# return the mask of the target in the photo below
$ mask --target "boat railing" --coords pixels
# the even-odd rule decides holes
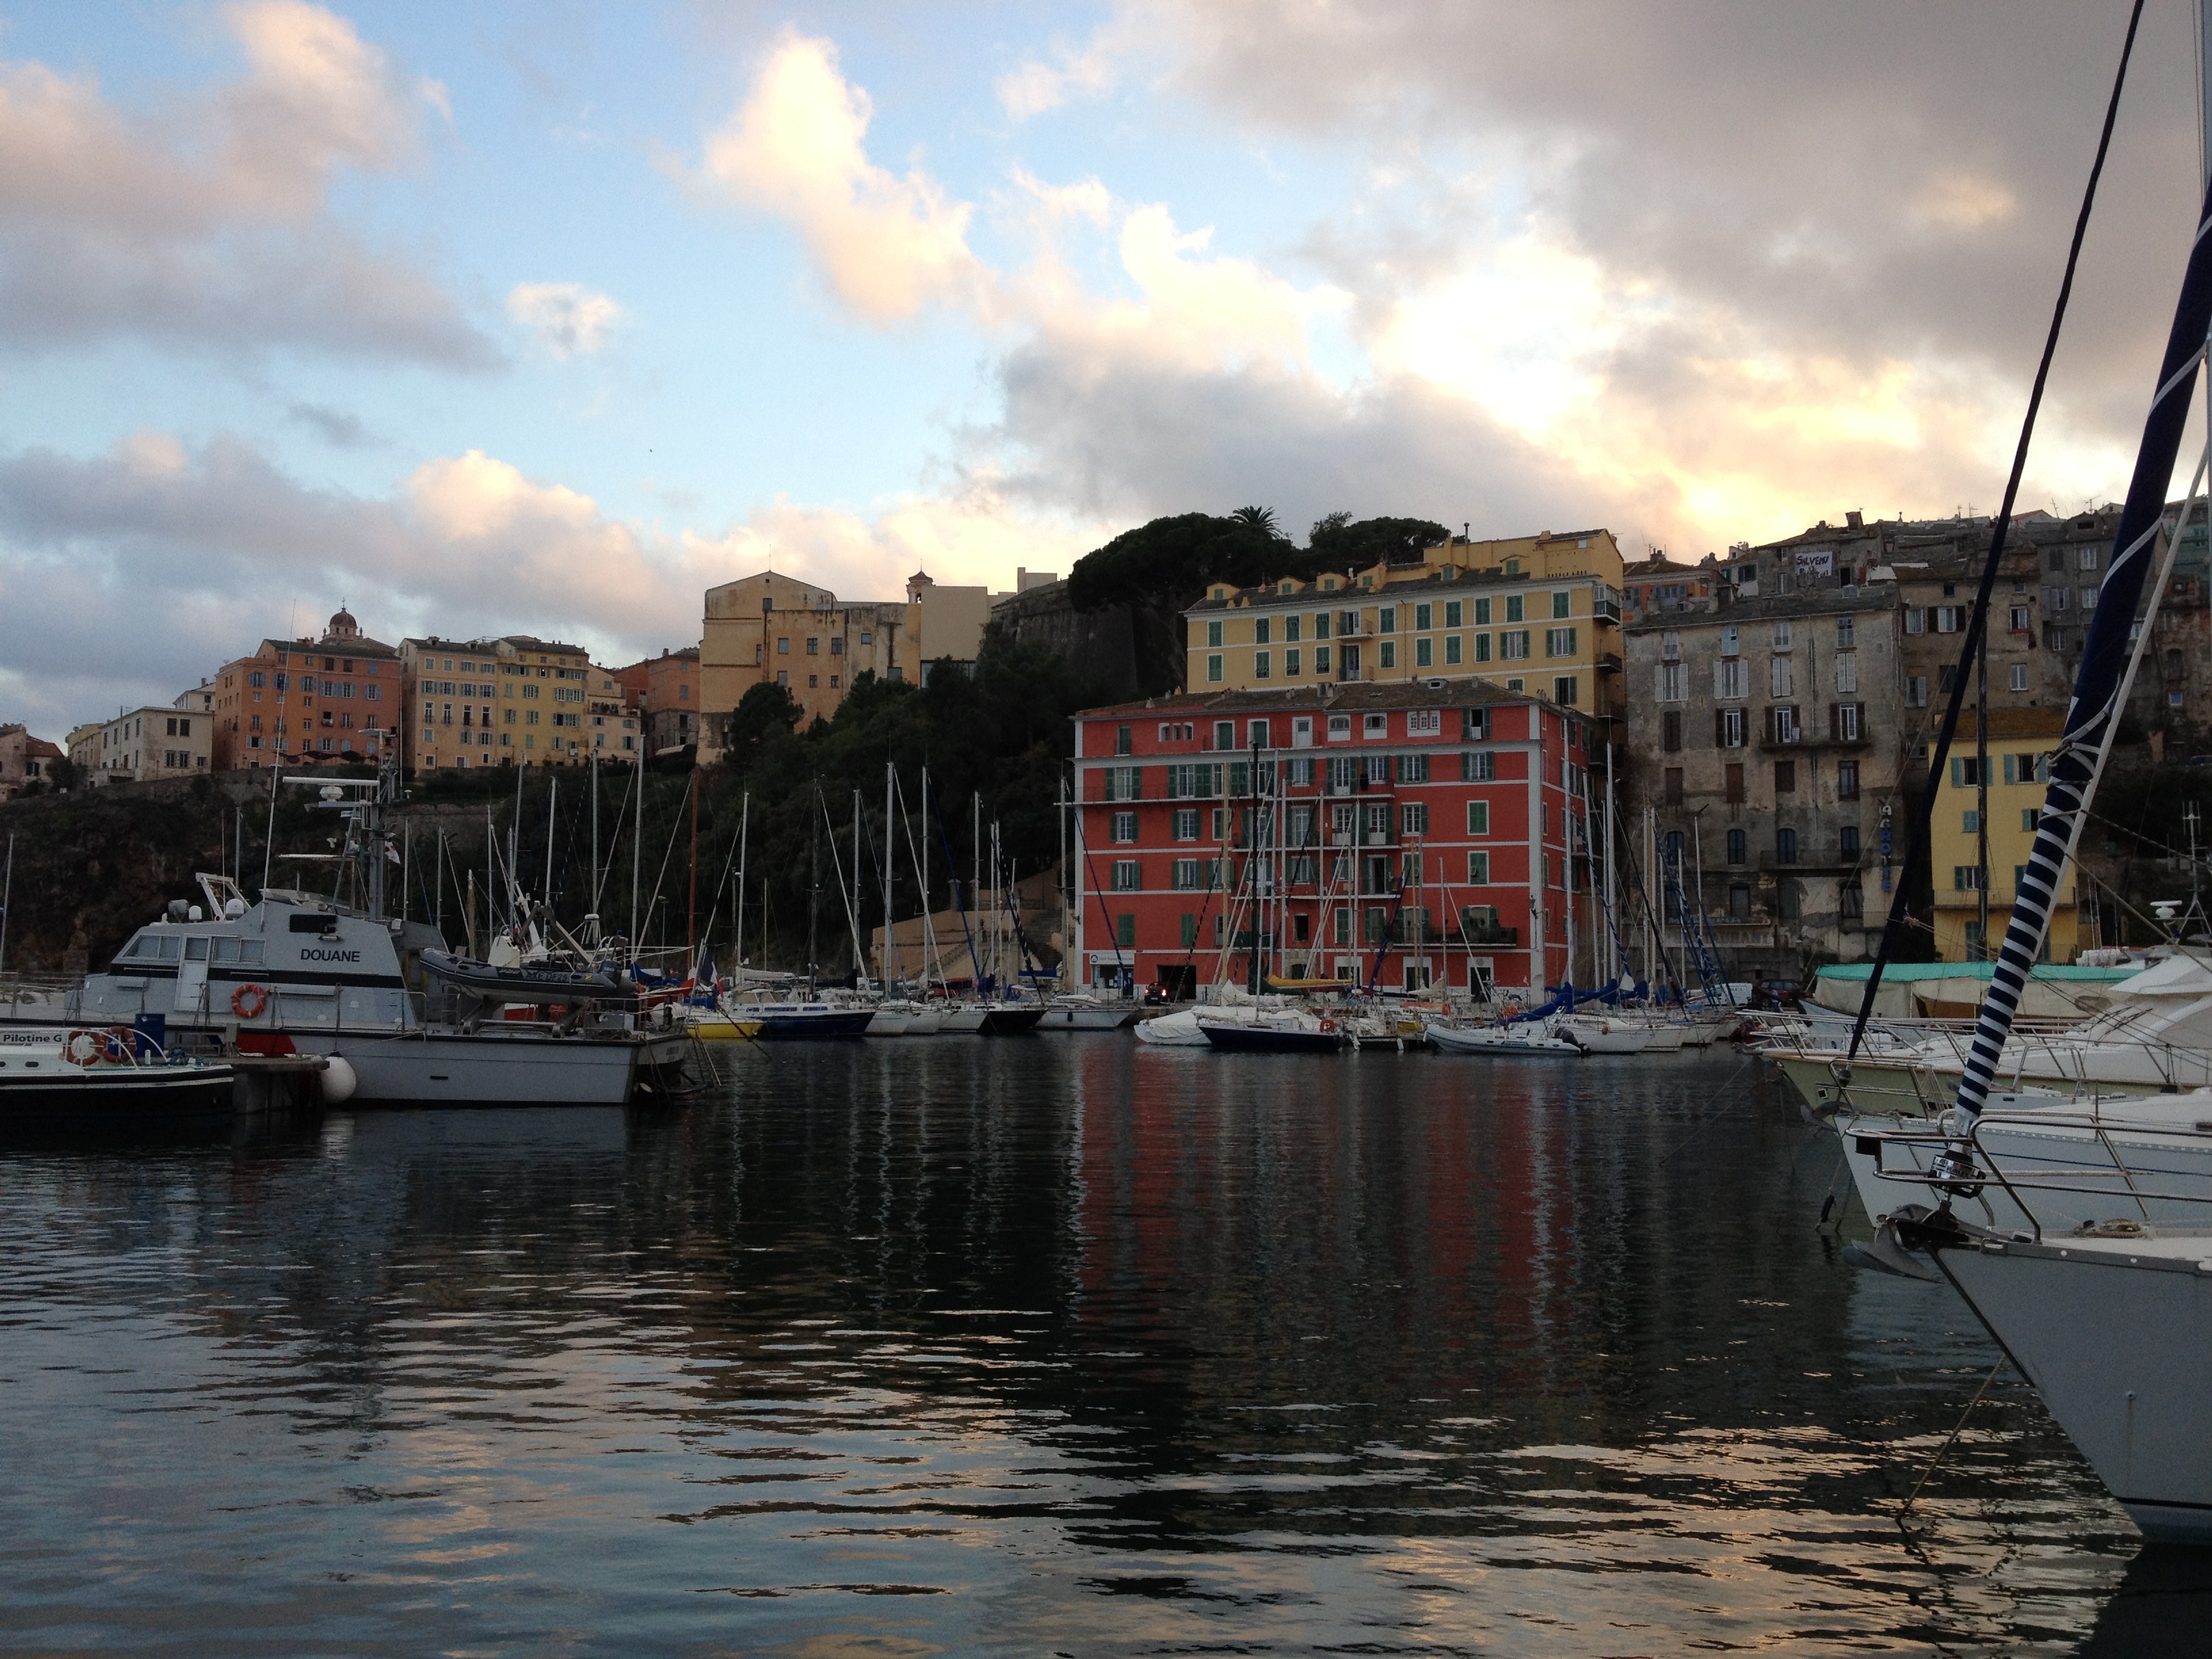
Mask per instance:
[[[58,1009],[64,1008],[70,996],[84,985],[83,975],[44,975],[17,974],[0,976],[0,1006],[9,1009],[10,1018],[23,1018],[25,1012],[50,1006]]]
[[[2134,1204],[2147,1215],[2149,1202],[2212,1206],[2212,1192],[2168,1192],[2146,1188],[2112,1139],[2113,1131],[2154,1143],[2202,1141],[2211,1131],[2116,1118],[2104,1113],[2039,1109],[2030,1115],[1995,1112],[1980,1114],[1964,1133],[1940,1127],[1920,1130],[1900,1128],[1857,1133],[1857,1139],[1875,1141],[1875,1178],[1892,1184],[1971,1196],[1979,1193],[1978,1176],[1996,1181],[2030,1223],[2034,1244],[2044,1243],[2044,1226],[2023,1194],[2037,1192],[2120,1198]],[[2087,1130],[2109,1161],[2108,1167],[2039,1169],[2033,1175],[2010,1174],[1982,1138],[1988,1128]],[[1962,1141],[1971,1148],[1978,1164],[1972,1174],[1946,1167],[1884,1168],[1880,1148],[1887,1146],[1928,1147],[1940,1153],[1956,1152]]]

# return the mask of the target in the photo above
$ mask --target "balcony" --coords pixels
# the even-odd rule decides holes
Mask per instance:
[[[1618,623],[1620,620],[1620,607],[1617,599],[1611,597],[1599,597],[1594,599],[1592,615],[1594,620]]]
[[[1492,947],[1515,947],[1518,942],[1518,928],[1498,926],[1478,926],[1462,927],[1457,930],[1458,941],[1470,946]]]
[[[1869,749],[1874,740],[1863,726],[1860,735],[1847,738],[1833,738],[1808,726],[1801,726],[1793,738],[1784,741],[1770,738],[1762,733],[1754,745],[1763,752],[1784,756],[1792,751],[1823,750],[1849,751]]]
[[[1595,660],[1595,667],[1600,673],[1618,674],[1623,672],[1623,659],[1617,653],[1609,652],[1599,653]]]
[[[1793,857],[1786,860],[1771,849],[1759,854],[1758,867],[1761,872],[1811,874],[1859,870],[1864,861],[1863,849],[1846,853],[1838,848],[1808,847],[1802,847]],[[1741,866],[1708,866],[1705,872],[1709,878]]]

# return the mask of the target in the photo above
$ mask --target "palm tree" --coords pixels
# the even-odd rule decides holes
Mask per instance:
[[[1233,520],[1258,530],[1272,537],[1280,537],[1281,533],[1273,509],[1256,506],[1246,506],[1235,510],[1228,516]]]

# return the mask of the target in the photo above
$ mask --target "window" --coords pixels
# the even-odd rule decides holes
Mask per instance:
[[[1215,620],[1206,623],[1207,637],[1206,643],[1209,647],[1220,647],[1224,642],[1223,632],[1224,624],[1220,621]]]
[[[1963,865],[1954,866],[1954,890],[1973,892],[1982,890],[1982,873],[1978,866]]]
[[[1741,866],[1747,861],[1747,832],[1741,829],[1730,829],[1726,835],[1726,862],[1732,866]]]
[[[1682,804],[1684,790],[1684,769],[1678,767],[1663,769],[1663,793],[1666,804],[1676,805]]]
[[[1492,659],[1492,635],[1486,634],[1473,636],[1473,660],[1478,663],[1489,662]]]
[[[1733,658],[1739,654],[1739,629],[1735,624],[1723,626],[1720,633],[1720,653],[1723,657]]]
[[[1469,801],[1467,805],[1467,832],[1469,837],[1481,837],[1489,834],[1489,803],[1482,801]]]
[[[1578,630],[1573,627],[1547,629],[1547,655],[1551,658],[1571,657],[1576,654]]]
[[[1265,680],[1271,677],[1271,652],[1262,650],[1255,653],[1255,678]]]
[[[2077,568],[2086,571],[2096,570],[2099,563],[2099,551],[2095,546],[2083,546],[2077,550]]]
[[[1856,650],[1839,651],[1835,659],[1835,689],[1840,694],[1855,694],[1858,689],[1858,659]]]
[[[1116,917],[1116,943],[1122,950],[1134,949],[1136,942],[1136,918],[1133,914],[1123,913]]]
[[[1386,641],[1381,642],[1378,647],[1380,666],[1386,669],[1395,667],[1396,659],[1396,648],[1395,641]]]
[[[1447,635],[1444,641],[1444,653],[1446,665],[1459,665],[1462,660],[1463,641],[1461,635]]]
[[[1795,761],[1778,761],[1773,763],[1774,787],[1777,794],[1795,793],[1796,765]]]
[[[1680,660],[1680,637],[1678,630],[1668,629],[1662,631],[1661,636],[1661,656],[1663,662],[1672,663]]]
[[[1255,644],[1267,644],[1271,642],[1271,619],[1262,617],[1255,619],[1254,639]]]
[[[1728,912],[1729,920],[1741,921],[1749,921],[1751,913],[1751,888],[1747,883],[1731,883],[1728,890]],[[1740,859],[1730,862],[1741,862]]]
[[[1739,700],[1747,697],[1747,670],[1744,661],[1736,658],[1723,658],[1714,664],[1714,696],[1719,700]]]
[[[1459,628],[1462,623],[1463,609],[1462,601],[1454,600],[1444,603],[1444,626],[1449,629]]]
[[[1925,676],[1908,676],[1905,686],[1905,706],[1911,708],[1926,708],[1928,702],[1928,682]]]
[[[1831,740],[1842,743],[1854,743],[1860,740],[1863,736],[1863,705],[1855,702],[1830,705]]]
[[[1474,751],[1462,754],[1462,781],[1487,781],[1495,780],[1495,755],[1489,751]]]
[[[1483,885],[1490,883],[1490,854],[1478,851],[1468,854],[1468,880],[1470,885]]]
[[[1286,677],[1296,678],[1302,672],[1301,651],[1294,648],[1284,652],[1284,671]]]
[[[1433,606],[1429,604],[1419,604],[1414,607],[1415,614],[1414,629],[1416,632],[1428,631],[1432,626]]]
[[[1139,889],[1139,862],[1133,860],[1115,860],[1112,867],[1111,885],[1114,891],[1134,891]]]
[[[1178,809],[1172,813],[1172,837],[1178,842],[1195,842],[1199,836],[1199,812],[1197,809]]]
[[[1662,702],[1680,702],[1686,697],[1686,666],[1680,662],[1663,662],[1657,665],[1657,700]]]
[[[1177,890],[1194,890],[1201,885],[1200,860],[1194,859],[1180,859],[1173,861],[1171,866],[1171,886]]]
[[[2096,608],[2100,590],[2097,586],[2082,586],[2078,590],[2079,607],[2084,613],[2093,611]]]
[[[1855,618],[1850,616],[1841,616],[1837,618],[1837,645],[1839,649],[1850,649],[1855,646]]]
[[[1769,710],[1769,740],[1777,744],[1793,744],[1802,740],[1802,728],[1799,722],[1797,708],[1792,705],[1777,705]]]
[[[1302,617],[1292,615],[1284,618],[1283,640],[1287,643],[1297,643],[1301,638]]]
[[[1492,601],[1488,598],[1478,598],[1474,602],[1474,622],[1476,626],[1487,626],[1492,623]]]
[[[1328,675],[1332,671],[1331,659],[1332,653],[1331,647],[1325,646],[1316,646],[1313,650],[1314,671],[1317,675]]]
[[[1954,757],[1951,758],[1952,784],[1953,788],[1978,787],[1982,781],[1979,757]]]
[[[1563,707],[1575,707],[1577,702],[1578,691],[1578,678],[1572,676],[1555,677],[1553,691],[1553,701]]]
[[[1860,855],[1859,826],[1853,824],[1844,824],[1838,828],[1838,855],[1846,860],[1856,860]]]
[[[2033,835],[2038,832],[2038,809],[2032,807],[2021,809],[2021,829],[2024,833]]]
[[[1378,611],[1378,631],[1385,634],[1396,632],[1397,612],[1395,606],[1385,606]]]
[[[1516,594],[1506,596],[1504,620],[1508,622],[1520,622],[1525,620],[1524,611],[1524,596]]]
[[[1430,757],[1425,754],[1408,754],[1397,757],[1396,766],[1397,781],[1402,784],[1421,784],[1430,781]]]
[[[1965,809],[1961,815],[1961,823],[1962,832],[1970,835],[1978,834],[1979,830],[1979,815],[1976,809]]]
[[[1857,799],[1859,794],[1859,766],[1856,759],[1844,759],[1838,761],[1837,768],[1837,796],[1839,800]]]
[[[1132,811],[1118,811],[1109,815],[1109,836],[1112,842],[1127,844],[1134,843],[1138,836],[1138,815]]]
[[[1206,662],[1206,678],[1209,683],[1220,683],[1224,678],[1224,659],[1220,654],[1208,656]]]
[[[1370,713],[1363,716],[1362,733],[1364,739],[1372,740],[1386,739],[1388,736],[1388,717],[1386,714]]]
[[[790,641],[788,637],[779,637],[777,641],[777,653],[781,655],[787,655],[790,653]]]
[[[1404,804],[1401,809],[1401,833],[1406,836],[1425,836],[1428,833],[1429,806],[1425,803]]]
[[[1433,661],[1433,642],[1430,638],[1423,637],[1415,641],[1415,666],[1420,668],[1431,667]]]
[[[1785,651],[1790,649],[1792,645],[1792,624],[1789,619],[1778,619],[1772,623],[1771,645],[1774,650]]]
[[[2028,669],[2025,664],[2014,664],[2009,668],[2009,689],[2014,692],[2026,692],[2029,688],[2029,678]]]
[[[1571,591],[1555,591],[1551,596],[1551,615],[1555,619],[1562,619],[1571,616]]]
[[[1526,630],[1503,632],[1499,636],[1499,653],[1502,659],[1511,660],[1526,659],[1529,654],[1530,634]]]
[[[1745,768],[1741,763],[1729,763],[1724,767],[1725,799],[1731,804],[1741,804],[1745,799]]]
[[[1936,631],[1939,634],[1949,634],[1962,631],[1965,609],[1959,606],[1941,606],[1936,608]]]
[[[1661,726],[1661,747],[1665,752],[1677,752],[1682,748],[1682,715],[1680,710],[1667,710],[1662,713]]]
[[[1793,828],[1781,827],[1776,830],[1776,857],[1778,864],[1787,866],[1797,863],[1797,833]]]
[[[1776,656],[1770,660],[1770,694],[1777,697],[1785,697],[1794,695],[1793,659],[1786,656]]]
[[[1741,748],[1745,743],[1745,711],[1738,708],[1724,708],[1715,709],[1716,731],[1715,737],[1717,746],[1723,748]]]
[[[1904,612],[1905,631],[1908,635],[1923,635],[1927,630],[1927,613],[1924,607],[1906,607]]]

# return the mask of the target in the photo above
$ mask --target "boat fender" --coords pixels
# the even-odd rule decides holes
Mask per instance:
[[[248,983],[238,987],[232,994],[230,1004],[233,1012],[241,1018],[249,1020],[258,1017],[267,1008],[268,994],[264,988],[257,984]]]
[[[327,1059],[325,1069],[320,1075],[321,1095],[325,1104],[335,1106],[343,1103],[353,1097],[358,1087],[357,1074],[348,1060],[334,1054]]]
[[[106,1048],[106,1038],[104,1033],[96,1030],[80,1029],[70,1031],[63,1045],[64,1056],[70,1062],[81,1067],[89,1066],[100,1058]]]
[[[1334,1034],[1337,1030],[1336,1022],[1333,1019],[1324,1018],[1319,1023],[1319,1028],[1322,1032],[1328,1034]]]

